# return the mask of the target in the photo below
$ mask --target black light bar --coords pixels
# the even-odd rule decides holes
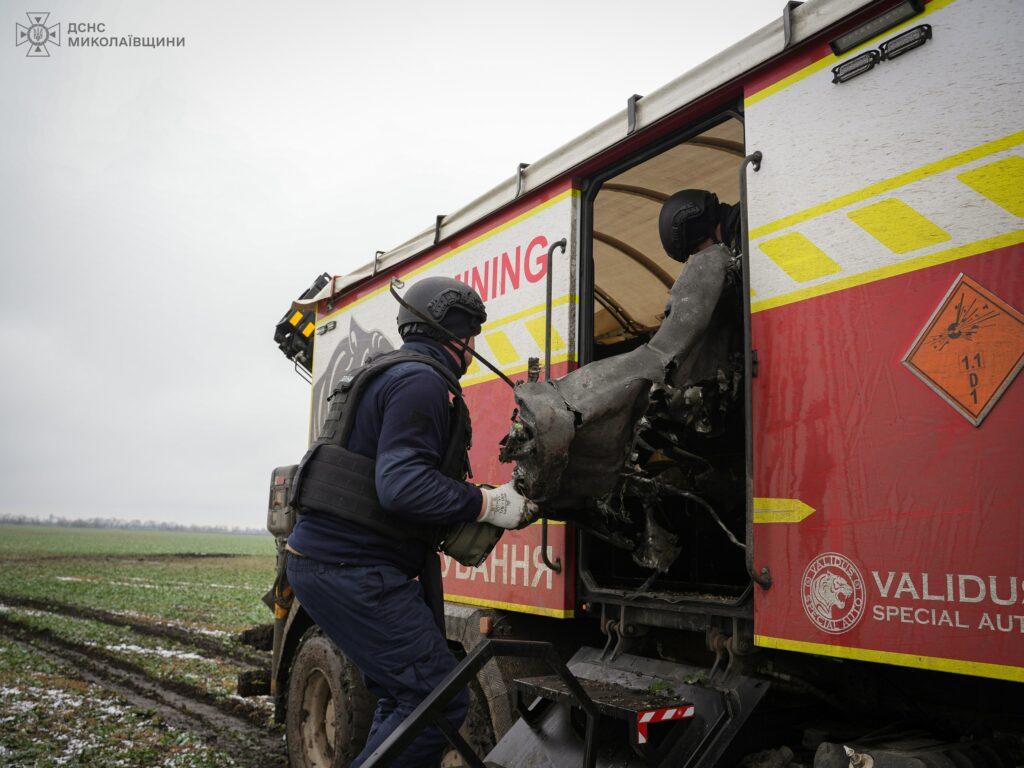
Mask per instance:
[[[882,14],[839,36],[829,43],[834,54],[838,56],[848,51],[922,12],[924,8],[923,0],[905,0]]]
[[[296,365],[296,371],[300,365],[309,374],[312,369],[313,336],[316,317],[314,308],[303,310],[289,309],[275,326],[274,340],[284,355]],[[314,282],[298,297],[300,301],[313,298],[331,279],[331,275],[325,272],[316,278]]]
[[[833,83],[844,83],[872,69],[881,59],[881,54],[876,50],[869,50],[849,60],[838,65],[831,70],[833,74]]]
[[[930,25],[924,24],[913,28],[883,43],[879,47],[882,61],[891,60],[907,52],[923,45],[932,37],[932,29]]]

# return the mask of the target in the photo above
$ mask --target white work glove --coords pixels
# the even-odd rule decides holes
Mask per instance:
[[[512,529],[517,528],[529,521],[536,512],[536,505],[517,492],[512,483],[512,481],[495,488],[480,487],[483,498],[482,510],[478,520],[506,529]]]

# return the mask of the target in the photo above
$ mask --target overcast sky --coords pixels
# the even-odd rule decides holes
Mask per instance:
[[[47,2],[48,24],[61,23],[62,47],[49,46],[51,58],[28,58],[12,38],[31,6],[0,0],[8,32],[0,80],[0,255],[0,350],[1,360],[0,513],[117,517],[262,527],[271,468],[297,461],[306,446],[309,391],[272,343],[273,326],[295,296],[321,271],[343,274],[430,225],[436,213],[454,210],[513,173],[517,163],[541,157],[622,108],[630,93],[648,93],[780,15],[782,0],[695,2],[317,2]],[[105,23],[108,35],[186,37],[185,48],[69,48],[68,23]]]

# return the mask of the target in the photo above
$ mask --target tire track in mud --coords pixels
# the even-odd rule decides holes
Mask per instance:
[[[257,704],[241,699],[224,699],[207,690],[183,681],[160,679],[139,665],[109,652],[100,647],[79,642],[62,637],[48,628],[35,627],[7,616],[0,615],[0,631],[19,639],[43,642],[55,648],[103,663],[101,669],[109,668],[147,681],[151,685],[218,710],[224,715],[232,718],[243,719],[252,726],[264,727],[266,714]]]
[[[160,680],[136,665],[95,648],[68,641],[47,629],[37,629],[0,614],[0,633],[40,653],[72,665],[76,675],[86,682],[94,684],[119,695],[136,707],[157,712],[171,725],[198,734],[211,745],[226,752],[242,766],[257,768],[282,768],[286,760],[283,733],[279,727],[265,725],[266,714],[246,702],[233,703],[218,699],[208,692],[185,683]]]
[[[136,633],[186,643],[215,655],[249,667],[267,666],[269,658],[256,652],[232,647],[226,643],[199,631],[138,617],[55,601],[9,595],[0,592],[0,605],[31,609],[73,618],[90,620],[130,629]]]

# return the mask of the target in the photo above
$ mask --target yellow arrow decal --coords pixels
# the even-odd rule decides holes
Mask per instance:
[[[813,514],[817,510],[798,499],[772,498],[754,497],[753,502],[753,517],[755,523],[798,523]]]

